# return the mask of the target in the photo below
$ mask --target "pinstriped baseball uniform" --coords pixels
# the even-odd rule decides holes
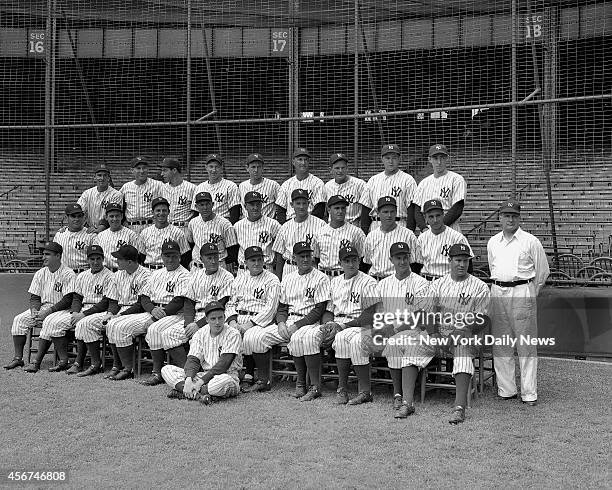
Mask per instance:
[[[282,255],[286,262],[293,262],[293,247],[297,242],[304,241],[311,245],[315,235],[324,227],[326,223],[316,216],[309,215],[303,222],[299,223],[295,221],[295,217],[289,220],[282,225],[276,238],[273,245],[272,250]],[[283,270],[283,277],[297,270],[296,264],[285,263]]]
[[[72,232],[67,229],[62,232],[58,231],[54,236],[53,241],[57,242],[63,247],[62,264],[74,270],[83,270],[89,268],[89,265],[86,253],[87,248],[92,244],[95,237],[94,233],[89,235],[85,229],[77,232]]]
[[[61,300],[64,295],[72,292],[74,287],[74,282],[76,275],[73,270],[62,264],[55,272],[51,272],[48,267],[44,267],[38,270],[34,275],[27,293],[36,295],[41,298],[41,304],[40,311],[52,306]],[[27,335],[29,328],[35,326],[35,322],[31,320],[30,310],[28,309],[14,317],[11,330],[11,335]]]
[[[484,282],[470,275],[464,281],[455,281],[448,274],[430,283],[430,292],[434,305],[435,310],[443,314],[472,313],[487,314],[489,303],[489,289]],[[461,325],[451,323],[440,326],[440,334],[448,339],[450,350],[453,354],[453,374],[462,373],[473,375],[474,371],[473,360],[474,350],[473,346],[452,346],[452,339],[448,337],[455,327],[461,328]],[[424,367],[432,360],[436,353],[436,348],[424,341],[413,346],[409,345],[404,347],[404,357],[401,365],[413,365],[419,367]],[[423,332],[422,337],[429,338],[427,334]]]
[[[190,182],[183,180],[178,186],[174,186],[169,183],[163,184],[163,195],[170,204],[170,213],[168,217],[168,221],[178,227],[183,229],[187,226],[187,222],[191,216],[191,207],[195,194],[196,185]]]
[[[107,334],[110,343],[114,343],[118,347],[126,347],[131,345],[135,336],[147,333],[146,339],[151,349],[161,349],[161,334],[163,330],[182,319],[182,312],[175,315],[169,315],[153,323],[148,329],[153,329],[153,335],[148,335],[152,332],[147,332],[146,322],[151,319],[151,314],[143,313],[126,315],[110,320],[107,327]],[[169,271],[164,267],[151,273],[140,294],[148,296],[155,305],[166,305],[176,296],[185,296],[189,280],[189,272],[180,265],[176,270]]]
[[[224,218],[229,219],[230,215],[229,209],[241,203],[237,185],[233,182],[226,179],[221,179],[220,181],[214,184],[210,184],[209,181],[205,181],[199,184],[195,189],[194,196],[201,192],[208,192],[211,194],[213,201],[213,207],[212,211],[217,215]],[[196,204],[194,200],[191,209],[197,212]]]
[[[103,267],[102,270],[94,274],[89,270],[79,273],[74,282],[73,292],[82,296],[82,307],[81,311],[88,309],[95,304],[101,301],[111,288],[111,284],[113,280],[113,272]],[[69,310],[63,310],[50,314],[43,322],[42,329],[39,337],[50,341],[52,337],[59,337],[64,336],[66,332],[72,328],[71,321],[71,314]]]
[[[105,218],[106,205],[110,203],[116,203],[123,206],[123,196],[121,192],[109,186],[105,191],[101,192],[98,191],[97,187],[93,187],[85,190],[79,198],[77,202],[83,210],[86,216],[86,221],[89,226],[98,226],[100,219]]]
[[[326,193],[323,181],[311,173],[306,178],[300,181],[294,176],[288,179],[281,185],[276,202],[278,205],[286,209],[286,219],[294,218],[295,213],[291,204],[291,194],[296,189],[302,189],[307,191],[309,196],[309,203],[308,210],[311,214],[316,205],[322,202],[326,202]]]
[[[334,314],[334,321],[342,325],[359,317],[364,310],[380,301],[377,291],[377,282],[370,276],[359,271],[355,276],[347,280],[344,275],[333,278],[331,282],[331,299],[326,309]],[[369,363],[369,353],[362,350],[362,327],[348,327],[336,334],[332,347],[335,351],[337,358],[350,358],[354,365],[364,365]],[[362,326],[369,329],[370,326]]]
[[[275,206],[280,187],[280,185],[274,180],[263,178],[262,182],[254,185],[248,180],[241,182],[238,187],[242,206],[242,213],[246,218],[247,214],[244,199],[247,192],[255,191],[260,193],[262,197],[262,214],[271,218],[275,218],[276,210]]]
[[[219,360],[222,354],[236,354],[226,373],[214,376],[209,382],[207,386],[210,395],[225,398],[235,396],[239,393],[239,373],[242,368],[242,341],[240,333],[234,328],[225,325],[221,332],[216,336],[211,336],[209,326],[205,325],[195,333],[190,343],[189,356],[197,357],[200,361],[202,370],[195,377],[194,381],[204,376]],[[168,385],[173,388],[180,382],[186,379],[184,369],[171,365],[167,365],[162,368],[161,374]]]
[[[360,256],[363,256],[366,236],[361,229],[349,223],[345,223],[339,228],[332,228],[329,224],[325,224],[324,226],[315,236],[312,244],[315,256],[320,258],[319,269],[329,269],[340,270],[340,265],[338,252],[341,247],[352,246],[357,249]]]
[[[154,224],[144,229],[139,236],[138,248],[139,252],[145,255],[145,265],[163,265],[161,254],[161,249],[164,242],[171,241],[175,241],[179,244],[181,255],[187,252],[190,248],[185,235],[181,229],[173,225],[169,225],[163,228],[157,228]]]
[[[238,259],[239,265],[244,265],[244,251],[251,246],[258,246],[262,248],[264,255],[264,263],[268,268],[274,260],[274,254],[272,246],[280,230],[281,226],[277,221],[266,216],[262,216],[258,221],[251,221],[247,218],[240,219],[234,226],[239,244]]]
[[[148,178],[144,184],[138,185],[133,181],[128,182],[123,185],[120,191],[122,193],[125,204],[125,219],[128,221],[145,220],[152,220],[153,212],[151,205],[153,199],[163,196],[163,183],[154,179]],[[127,225],[139,234],[147,225]]]
[[[227,257],[227,248],[238,244],[235,228],[231,224],[227,219],[217,216],[207,221],[198,216],[191,220],[188,226],[186,235],[189,242],[196,244],[192,250],[192,259],[196,264],[201,264],[200,255],[200,249],[203,244],[208,243],[214,243],[218,246],[219,252],[219,261],[224,262]]]
[[[435,236],[429,228],[419,235],[417,242],[416,262],[424,265],[420,274],[427,274],[435,276],[441,276],[450,272],[450,265],[448,259],[448,251],[453,244],[461,243],[470,246],[464,235],[457,231],[445,226],[444,231]],[[470,253],[473,254],[470,247]]]
[[[467,187],[465,179],[460,175],[454,172],[447,170],[445,174],[437,178],[433,174],[426,177],[418,184],[413,200],[421,209],[423,205],[427,200],[436,199],[440,201],[443,207],[444,214],[457,202],[466,199],[466,191]],[[460,232],[459,220],[456,220],[451,227]]]
[[[399,169],[394,175],[387,176],[384,171],[372,176],[367,183],[367,191],[362,194],[361,204],[366,206],[371,209],[370,215],[375,219],[377,216],[376,208],[379,198],[387,196],[391,196],[395,198],[397,202],[397,217],[400,218],[400,224],[406,226],[406,219],[408,212],[408,208],[411,204],[417,187],[415,180],[411,175]],[[380,226],[379,221],[373,221],[371,226],[370,231]]]
[[[397,225],[395,229],[386,233],[379,228],[372,231],[366,237],[364,249],[364,262],[372,265],[369,274],[376,277],[386,277],[394,273],[394,267],[389,258],[389,252],[392,244],[398,242],[403,242],[407,243],[410,249],[410,263],[415,262],[416,253],[417,239],[413,232],[401,225]]]
[[[131,245],[137,248],[139,243],[137,234],[131,229],[122,226],[118,231],[113,231],[109,228],[96,235],[92,243],[101,246],[104,252],[104,265],[110,269],[117,269],[117,259],[110,254],[116,251],[123,245]]]
[[[117,301],[120,308],[119,313],[126,310],[130,306],[136,303],[139,295],[151,274],[151,270],[139,265],[137,269],[131,274],[124,270],[120,270],[113,274],[112,280],[110,286],[105,294],[109,299]],[[106,312],[89,315],[78,322],[75,329],[75,337],[82,340],[87,343],[94,342],[102,339],[102,333],[106,327],[101,321],[106,316]]]
[[[361,206],[360,202],[363,196],[367,191],[366,183],[361,179],[352,176],[348,176],[348,180],[346,182],[339,184],[334,179],[330,180],[325,184],[326,198],[327,199],[334,195],[340,195],[346,199],[349,203],[346,212],[346,221],[355,225],[359,225],[361,213]]]

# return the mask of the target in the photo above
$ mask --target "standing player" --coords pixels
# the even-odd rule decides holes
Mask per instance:
[[[243,217],[247,215],[245,203],[244,199],[247,192],[254,191],[259,192],[262,196],[263,201],[262,212],[263,215],[274,219],[276,215],[276,201],[280,187],[276,181],[263,177],[264,160],[260,154],[255,153],[248,156],[245,163],[246,169],[250,176],[249,180],[244,181],[238,185],[242,207]]]
[[[161,175],[165,182],[163,189],[163,195],[169,203],[170,209],[170,214],[168,219],[171,224],[179,228],[185,233],[188,223],[193,217],[197,216],[197,212],[192,211],[191,207],[195,192],[196,185],[183,179],[181,165],[178,159],[169,157],[163,160],[161,166]]]
[[[94,176],[94,180],[95,186],[84,191],[77,202],[85,212],[85,221],[87,224],[89,233],[99,233],[109,226],[105,219],[105,212],[106,206],[110,203],[115,203],[123,207],[123,196],[119,191],[110,186],[111,177],[108,168],[103,164],[97,167]]]
[[[298,148],[293,154],[293,158],[292,163],[295,170],[295,175],[291,177],[281,185],[276,202],[277,206],[277,220],[282,224],[287,220],[294,216],[294,212],[290,205],[290,200],[293,190],[298,189],[303,189],[307,191],[309,196],[309,211],[312,215],[322,219],[325,211],[325,201],[326,197],[324,184],[322,180],[310,173],[309,169],[311,158],[310,153],[304,148]]]
[[[384,171],[372,176],[367,182],[367,192],[363,193],[360,203],[363,205],[361,221],[363,230],[371,230],[378,227],[379,218],[376,212],[372,209],[381,197],[390,195],[396,199],[398,206],[396,221],[413,231],[415,230],[413,197],[417,186],[413,177],[399,169],[401,158],[401,153],[398,145],[391,144],[382,146],[381,155]]]
[[[203,182],[196,187],[194,195],[204,191],[210,193],[213,198],[213,210],[217,216],[227,219],[234,225],[240,217],[240,199],[237,185],[231,181],[223,178],[223,160],[218,154],[210,154],[205,158],[204,163],[205,168],[208,174],[208,180]],[[192,210],[197,211],[194,201],[192,206]]]
[[[521,398],[524,404],[533,406],[537,404],[537,347],[521,340],[521,336],[537,338],[537,310],[536,299],[550,272],[547,258],[541,243],[536,237],[520,228],[520,203],[514,200],[508,200],[500,206],[499,215],[502,231],[491,238],[487,243],[488,260],[491,273],[492,284],[491,288],[492,332],[496,339],[509,338],[518,339],[517,346],[521,380]],[[497,379],[499,397],[506,400],[518,398],[515,376],[514,348],[506,343],[499,345],[493,345],[494,362]]]
[[[206,320],[207,324],[194,335],[190,345],[189,353],[184,368],[170,365],[162,367],[162,375],[164,380],[172,389],[168,396],[170,398],[185,398],[197,400],[204,405],[212,404],[213,397],[224,398],[236,396],[239,392],[239,374],[242,368],[242,343],[240,333],[234,328],[225,325],[225,313],[224,306],[218,302],[210,302],[205,309]]]
[[[349,203],[346,214],[346,221],[356,226],[361,226],[361,204],[362,196],[367,192],[366,183],[362,180],[348,174],[348,159],[343,153],[335,153],[330,156],[330,168],[333,178],[325,184],[326,196],[338,195],[342,195]],[[363,233],[367,233],[366,229]]]
[[[104,254],[104,265],[114,272],[118,270],[117,260],[112,253],[118,250],[125,245],[138,246],[138,236],[132,229],[122,226],[123,214],[123,207],[115,203],[109,203],[106,208],[106,220],[108,224],[108,228],[101,232],[94,238],[93,243],[102,247]]]
[[[397,208],[397,204],[395,198],[388,196],[380,198],[377,204],[377,214],[380,220],[380,228],[375,229],[368,234],[365,240],[364,253],[364,262],[372,265],[368,273],[378,281],[394,273],[394,268],[388,252],[391,245],[397,242],[406,242],[411,252],[411,262],[415,263],[415,256],[414,252],[416,248],[417,239],[413,232],[396,222]]]
[[[422,231],[426,226],[421,210],[423,205],[428,200],[439,199],[443,206],[444,216],[443,220],[444,224],[460,232],[459,219],[463,212],[466,195],[466,181],[461,175],[447,169],[449,155],[446,146],[441,144],[435,144],[430,147],[428,160],[432,166],[434,173],[421,181],[417,187],[413,201],[415,205],[415,221]]]
[[[55,242],[46,242],[43,251],[43,267],[35,273],[28,291],[30,308],[14,317],[11,330],[14,347],[14,359],[3,367],[8,370],[24,366],[23,353],[26,342],[28,331],[36,326],[40,327],[43,322],[50,314],[70,307],[75,273],[69,268],[62,264],[62,246]],[[47,351],[50,346],[50,341],[40,339],[38,348],[39,352],[43,349]],[[37,371],[40,364],[38,364],[33,372]]]
[[[295,213],[294,217],[284,223],[281,227],[275,240],[272,248],[276,255],[276,274],[280,279],[297,270],[297,263],[293,256],[293,246],[298,242],[306,242],[311,245],[316,234],[325,226],[325,222],[315,216],[310,215],[308,211],[309,203],[308,192],[303,189],[295,189],[291,195],[291,205]]]
[[[163,183],[148,177],[149,166],[150,162],[147,157],[138,156],[130,162],[134,179],[133,181],[125,183],[120,190],[123,196],[125,211],[126,226],[132,229],[138,234],[147,226],[153,224],[153,215],[151,207],[151,203],[155,198],[163,196]]]
[[[245,196],[245,204],[247,212],[247,217],[239,221],[235,226],[237,238],[239,244],[238,257],[239,269],[245,269],[245,252],[248,247],[257,246],[263,250],[264,254],[264,266],[266,269],[273,270],[275,255],[272,246],[279,232],[281,226],[276,220],[262,215],[262,197],[257,191],[250,191]]]
[[[88,263],[86,251],[93,242],[95,235],[89,233],[83,228],[84,220],[84,212],[79,204],[68,204],[65,208],[65,213],[68,219],[68,227],[63,231],[58,231],[55,235],[53,241],[61,245],[63,249],[62,260],[63,264],[72,269],[77,274],[87,269]]]

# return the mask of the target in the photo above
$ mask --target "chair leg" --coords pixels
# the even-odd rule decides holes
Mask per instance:
[[[427,370],[427,367],[423,367],[421,371],[420,379],[421,387],[421,394],[420,392],[421,398],[421,404],[425,403],[424,402],[426,391]]]
[[[135,350],[137,373],[137,377],[141,376],[143,348],[143,340],[141,336],[137,337],[137,342]]]
[[[30,327],[26,335],[26,347],[27,355],[26,353],[27,359],[26,364],[30,364],[32,350],[33,332],[33,328],[35,327]]]

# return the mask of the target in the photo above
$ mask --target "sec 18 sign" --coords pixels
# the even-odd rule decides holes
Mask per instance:
[[[46,56],[46,45],[45,38],[46,34],[45,30],[32,30],[29,32],[28,45],[28,55],[36,57],[42,57]]]
[[[524,39],[527,41],[542,41],[544,33],[544,25],[545,21],[543,13],[535,13],[531,15],[525,15],[523,21],[523,25]]]
[[[291,42],[289,29],[271,29],[271,46],[270,50],[272,56],[289,56],[291,46]]]

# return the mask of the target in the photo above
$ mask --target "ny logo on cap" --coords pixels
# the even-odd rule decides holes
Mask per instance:
[[[465,245],[460,245],[460,250],[462,251],[466,251],[467,249]]]
[[[337,158],[341,158],[342,156],[342,154],[338,153],[337,156]]]
[[[402,249],[404,248],[404,245],[400,243],[400,244],[397,245],[397,248]]]
[[[308,243],[306,242],[300,242],[299,245],[301,247],[307,247],[308,245]]]
[[[436,145],[436,150],[440,150],[442,148],[441,145],[437,144],[439,145]]]
[[[353,250],[346,242],[348,242],[348,240],[344,239],[343,241],[342,239],[341,245],[346,247],[345,253],[346,252],[353,252]],[[346,245],[344,244],[346,243]]]
[[[430,205],[437,205],[437,202],[435,200],[431,200],[433,201],[430,201]]]
[[[385,202],[390,202],[391,200],[391,198],[389,197],[385,197]]]
[[[513,207],[513,203],[512,202],[508,202],[507,205],[507,207]]]

